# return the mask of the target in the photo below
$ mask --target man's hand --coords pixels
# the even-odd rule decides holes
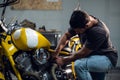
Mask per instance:
[[[64,57],[58,57],[57,55],[56,59],[56,63],[61,66],[64,65],[63,58]]]
[[[55,49],[52,53],[52,59],[57,59],[55,58],[59,56],[59,54],[57,50],[56,50]]]

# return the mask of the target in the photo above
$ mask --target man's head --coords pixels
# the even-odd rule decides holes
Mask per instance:
[[[70,19],[69,24],[70,22],[70,26],[72,29],[79,28],[85,28],[86,24],[88,23],[90,19],[88,14],[86,12],[79,10],[77,10],[73,12]]]

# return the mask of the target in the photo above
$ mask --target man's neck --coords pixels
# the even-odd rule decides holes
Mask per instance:
[[[94,18],[91,16],[90,17],[90,22],[88,27],[91,28],[89,27],[94,27],[92,26],[98,23],[98,20]]]

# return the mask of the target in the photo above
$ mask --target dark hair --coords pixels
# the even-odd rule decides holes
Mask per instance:
[[[71,16],[70,21],[69,20],[70,27],[74,29],[75,28],[84,28],[86,24],[89,20],[89,16],[86,12],[79,10],[77,10],[73,12]]]

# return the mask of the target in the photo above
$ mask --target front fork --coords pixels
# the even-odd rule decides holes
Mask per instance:
[[[16,67],[16,65],[14,61],[13,56],[18,50],[14,45],[11,40],[11,36],[9,35],[7,35],[5,39],[2,39],[1,44],[1,46],[4,51],[3,52],[6,57],[10,63],[11,66],[18,80],[22,80],[21,76],[19,72]]]
[[[2,56],[3,64],[4,64],[3,68],[3,72],[5,80],[12,80],[12,78],[10,72],[11,66],[12,68],[14,71],[14,72],[18,78],[18,80],[22,80],[21,77],[20,75],[19,77],[19,72],[17,72],[17,70],[13,62],[10,62],[14,59],[12,58],[7,58],[6,56]],[[14,66],[13,67],[13,65],[14,65]]]
[[[8,58],[11,64],[13,71],[14,69],[15,74],[18,79],[18,80],[22,80],[21,75],[17,69],[16,68],[15,63],[12,56],[9,56]]]
[[[5,80],[5,76],[4,76],[3,72],[4,68],[3,70],[3,65],[1,60],[2,60],[0,56],[0,80]]]
[[[10,66],[9,66],[7,58],[5,56],[1,56],[0,59],[1,59],[0,64],[1,64],[0,67],[0,80],[12,80],[12,78],[9,71]],[[1,76],[2,76],[2,77],[1,78]]]

